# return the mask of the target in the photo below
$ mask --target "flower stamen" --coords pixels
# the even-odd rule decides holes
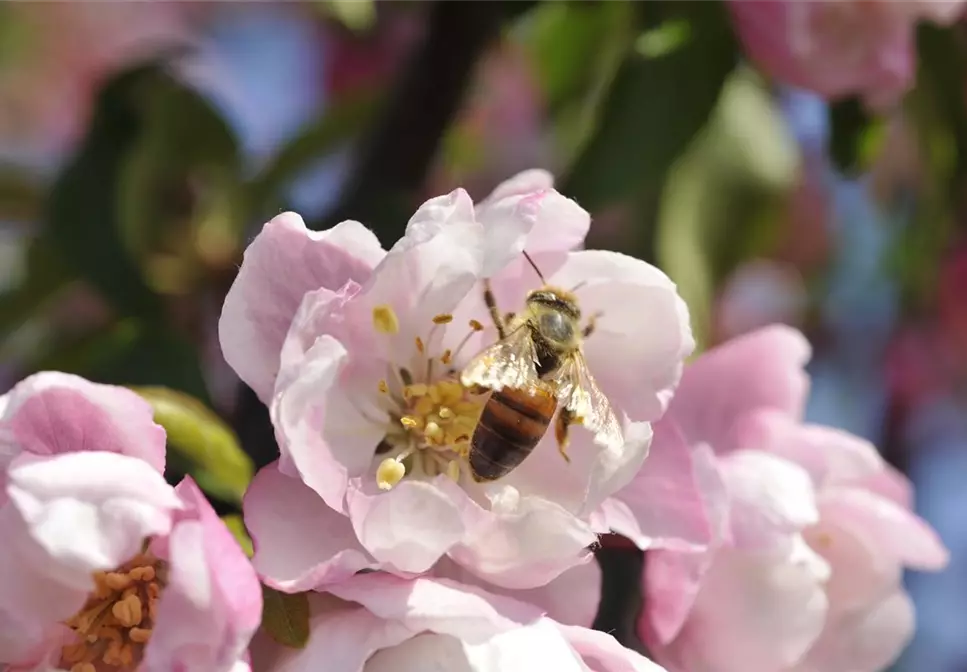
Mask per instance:
[[[97,572],[94,576],[95,586],[83,608],[64,623],[77,633],[77,641],[62,647],[60,666],[73,672],[98,672],[100,662],[110,667],[132,669],[141,661],[144,646],[150,638],[155,617],[156,604],[166,580],[166,568],[162,562],[149,553],[142,553],[112,572]]]
[[[399,321],[395,312],[391,306],[383,304],[375,307],[372,314],[374,328],[380,333],[393,335],[399,333]]]

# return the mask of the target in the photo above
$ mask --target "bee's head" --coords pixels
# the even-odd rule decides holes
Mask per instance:
[[[575,298],[571,293],[553,287],[543,287],[528,294],[526,302],[534,322],[542,337],[551,344],[563,349],[571,347],[575,341],[578,323],[581,314]]]

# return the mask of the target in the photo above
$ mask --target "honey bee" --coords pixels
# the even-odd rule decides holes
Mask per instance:
[[[609,402],[589,372],[581,344],[595,329],[595,316],[582,328],[580,324],[581,314],[576,297],[572,292],[548,285],[534,262],[525,251],[524,255],[544,285],[528,293],[522,314],[501,316],[489,284],[485,286],[484,299],[498,332],[498,341],[475,356],[461,373],[461,382],[465,387],[492,390],[471,439],[469,458],[471,476],[478,482],[494,481],[506,475],[523,462],[543,437],[556,412],[555,433],[561,455],[569,462],[566,450],[569,426],[579,423],[595,434],[595,442],[618,449],[623,443],[622,430]]]

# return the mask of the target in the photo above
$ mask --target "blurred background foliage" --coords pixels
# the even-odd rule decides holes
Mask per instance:
[[[190,471],[226,513],[235,509],[254,468],[273,459],[276,450],[265,410],[219,357],[216,328],[220,307],[247,244],[263,222],[285,209],[296,209],[317,230],[349,217],[364,221],[388,247],[401,235],[410,212],[425,198],[463,185],[477,199],[518,170],[538,166],[554,171],[560,188],[595,216],[588,246],[619,250],[657,264],[680,285],[701,348],[767,323],[781,321],[803,328],[814,344],[812,418],[870,437],[921,486],[920,510],[940,531],[956,557],[946,577],[922,577],[912,586],[921,614],[921,634],[903,665],[920,670],[962,669],[967,657],[962,638],[945,636],[944,621],[964,617],[966,569],[956,561],[961,536],[951,522],[966,502],[952,474],[967,466],[963,389],[967,365],[967,249],[964,238],[967,125],[963,26],[919,28],[917,85],[894,112],[874,116],[856,98],[830,103],[770,80],[746,63],[724,2],[382,2],[333,0],[283,3],[3,3],[0,13],[0,391],[34,370],[59,369],[100,381],[139,387],[168,429],[173,477]],[[618,587],[638,571],[623,558],[616,563]],[[608,595],[599,624],[608,627]]]

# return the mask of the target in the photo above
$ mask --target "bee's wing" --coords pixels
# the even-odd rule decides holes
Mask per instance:
[[[620,448],[624,442],[622,429],[606,395],[600,390],[589,370],[585,359],[581,350],[576,350],[568,356],[553,378],[556,385],[558,400],[569,411],[580,420],[581,424],[593,433],[596,442],[610,448]]]
[[[536,368],[537,356],[529,328],[522,324],[503,339],[485,349],[471,360],[461,373],[461,381],[464,386],[477,385],[494,390],[505,388],[525,388],[539,381]]]

